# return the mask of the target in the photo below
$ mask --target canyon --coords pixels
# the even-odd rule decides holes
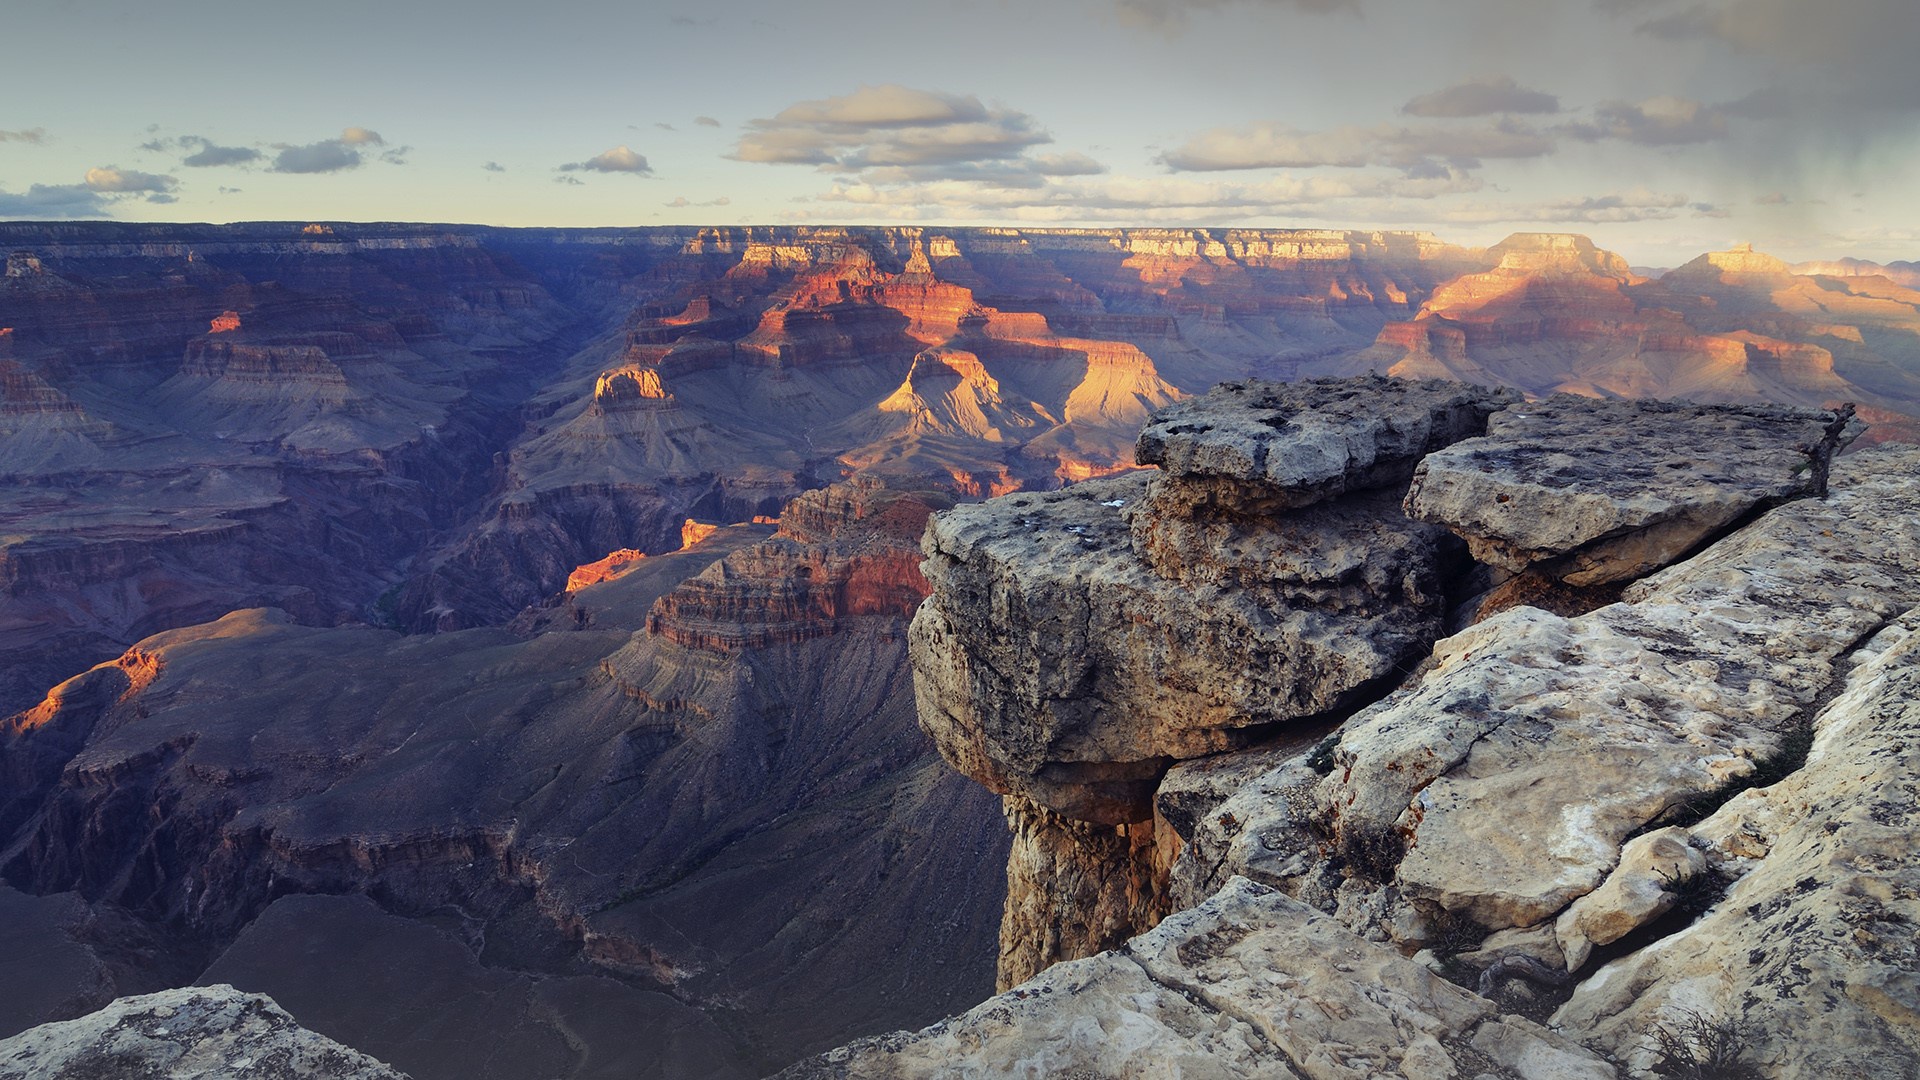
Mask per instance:
[[[1793,270],[1751,250],[1717,253],[1651,279],[1579,237],[1522,234],[1483,251],[1420,235],[1326,230],[775,228],[516,230],[426,225],[0,225],[0,749],[0,906],[10,913],[0,1038],[131,996],[225,983],[272,999],[302,1026],[414,1076],[759,1076],[862,1035],[925,1026],[1066,961],[1112,948],[1242,876],[1234,906],[1318,902],[1217,834],[1230,784],[1259,762],[1278,769],[1430,660],[1468,604],[1581,619],[1648,571],[1805,492],[1793,471],[1703,512],[1635,519],[1633,543],[1599,551],[1464,521],[1477,493],[1439,501],[1445,447],[1523,427],[1521,402],[1566,390],[1600,400],[1681,396],[1727,406],[1859,404],[1861,443],[1910,441],[1920,413],[1920,291],[1855,266]],[[1031,641],[1017,661],[966,664],[953,644],[983,627]],[[1217,427],[1219,383],[1238,388],[1244,442],[1194,440],[1194,415]],[[1276,379],[1322,389],[1287,431],[1267,426]],[[1359,458],[1351,427],[1378,411],[1395,418]],[[1281,688],[1245,675],[1248,656],[1301,674]],[[1144,728],[1118,737],[1097,720],[1127,700]],[[1437,498],[1413,520],[1399,510],[1410,483]],[[1401,927],[1372,894],[1341,901]],[[1191,623],[1190,641],[1129,616]],[[209,1016],[265,1015],[223,998]],[[1761,753],[1751,732],[1724,753]]]

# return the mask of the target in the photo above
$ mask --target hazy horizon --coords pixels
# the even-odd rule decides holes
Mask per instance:
[[[17,41],[44,43],[14,59],[15,85],[35,89],[0,105],[0,220],[453,222],[512,227],[787,224],[1072,227],[1413,229],[1479,247],[1517,231],[1579,232],[1639,265],[1665,266],[1745,241],[1790,261],[1856,256],[1884,261],[1920,257],[1920,210],[1902,197],[1920,173],[1920,88],[1905,60],[1920,40],[1920,6],[1901,0],[1470,0],[1444,9],[1412,0],[1069,0],[1041,7],[980,0],[931,11],[829,0],[804,11],[762,0],[624,6],[588,0],[546,6],[339,3],[320,10],[197,0],[164,10],[123,0],[29,0],[11,20]]]

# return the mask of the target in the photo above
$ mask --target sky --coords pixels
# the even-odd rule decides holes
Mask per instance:
[[[1419,229],[1458,243],[1487,244],[1515,231],[1580,231],[1639,265],[1666,266],[1744,241],[1789,259],[1920,257],[1920,0],[954,0],[923,4],[855,0],[552,0],[539,4],[478,0],[7,0],[5,89],[0,91],[0,219],[428,221],[524,226],[842,223]]]

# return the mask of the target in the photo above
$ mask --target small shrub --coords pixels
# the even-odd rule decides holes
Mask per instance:
[[[1728,1020],[1687,1010],[1681,1012],[1673,1019],[1656,1026],[1650,1033],[1656,1058],[1651,1067],[1654,1075],[1681,1080],[1765,1080],[1755,1065],[1743,1061],[1747,1039],[1739,1026]]]
[[[1366,828],[1346,832],[1341,835],[1338,850],[1341,857],[1348,866],[1374,881],[1386,883],[1392,880],[1405,854],[1405,839],[1392,828]]]
[[[1673,910],[1694,918],[1704,913],[1722,898],[1731,883],[1725,875],[1710,866],[1697,872],[1686,872],[1670,875],[1663,871],[1657,871],[1665,884],[1665,890],[1676,898]]]

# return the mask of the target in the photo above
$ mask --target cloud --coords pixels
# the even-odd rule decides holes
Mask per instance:
[[[730,205],[731,201],[729,197],[722,196],[708,201],[700,202],[694,202],[681,195],[665,205],[669,208],[710,207],[722,207]]]
[[[15,142],[37,145],[45,143],[47,138],[45,128],[36,128],[17,130],[0,130],[0,143]]]
[[[702,115],[694,117],[694,123],[699,126],[712,127],[717,128],[722,126],[721,121],[709,116]]]
[[[985,107],[977,98],[890,85],[868,86],[838,97],[797,103],[770,119],[752,120],[730,157],[744,162],[812,165],[829,171],[856,172],[870,168],[933,166],[1012,160],[1029,148],[1053,141],[1025,112]]]
[[[357,168],[375,148],[388,147],[387,141],[378,133],[362,127],[346,127],[338,137],[304,145],[276,144],[277,154],[269,171],[298,174],[325,174]],[[411,146],[389,147],[378,153],[379,160],[392,164],[402,164]]]
[[[1177,31],[1183,28],[1191,14],[1240,7],[1288,10],[1321,15],[1345,11],[1357,14],[1361,11],[1360,0],[1116,0],[1116,9],[1122,21],[1152,28]]]
[[[651,176],[652,170],[646,158],[622,144],[584,161],[564,164],[557,168],[562,172],[590,171],[604,173],[622,173],[641,176]]]
[[[1677,42],[1700,40],[1717,42],[1735,53],[1780,62],[1786,70],[1771,73],[1802,84],[1809,97],[1843,109],[1920,109],[1920,81],[1912,78],[1911,55],[1913,42],[1920,39],[1920,5],[1907,0],[1720,0],[1696,3],[1639,22],[1635,32],[1654,39]]]
[[[84,186],[90,191],[112,194],[135,193],[165,193],[173,190],[179,182],[173,177],[120,169],[114,166],[90,168],[85,175]]]
[[[1594,120],[1566,125],[1562,129],[1567,135],[1584,140],[1619,139],[1646,146],[1665,146],[1695,144],[1721,139],[1727,135],[1727,114],[1722,108],[1678,97],[1659,97],[1636,103],[1616,101],[1602,103],[1594,108]]]
[[[481,166],[485,171],[495,173],[503,173],[507,171],[504,167],[494,161],[488,161]]]
[[[584,182],[576,177],[569,175],[554,176],[553,181],[556,183],[574,186],[582,186]]]
[[[664,122],[655,122],[653,126],[658,129],[670,132],[678,131],[673,124]]]
[[[1302,132],[1269,122],[1233,129],[1222,128],[1204,132],[1160,156],[1160,161],[1174,171],[1215,171],[1264,168],[1359,167],[1381,165],[1432,172],[1436,162],[1443,161],[1462,168],[1476,168],[1481,159],[1518,159],[1538,157],[1552,152],[1555,140],[1549,135],[1517,121],[1503,120],[1486,125],[1414,128],[1386,125],[1367,128],[1349,126],[1318,132]]]
[[[15,194],[0,189],[0,219],[21,218],[40,220],[106,216],[109,199],[85,184],[57,185],[34,184],[25,193]]]
[[[1757,196],[1754,201],[1757,205],[1774,206],[1791,204],[1792,200],[1788,195],[1781,191],[1774,191]]]
[[[1412,99],[1402,106],[1401,112],[1409,115],[1434,118],[1463,118],[1505,113],[1543,114],[1559,112],[1559,99],[1554,95],[1521,87],[1510,76],[1486,76],[1468,80]]]
[[[251,147],[224,146],[218,145],[201,136],[190,135],[179,138],[178,143],[184,147],[197,147],[194,152],[183,158],[181,164],[188,167],[205,167],[250,164],[265,157],[260,151]]]
[[[302,146],[281,145],[271,171],[282,173],[305,174],[324,174],[356,168],[363,162],[363,155],[336,138]]]

